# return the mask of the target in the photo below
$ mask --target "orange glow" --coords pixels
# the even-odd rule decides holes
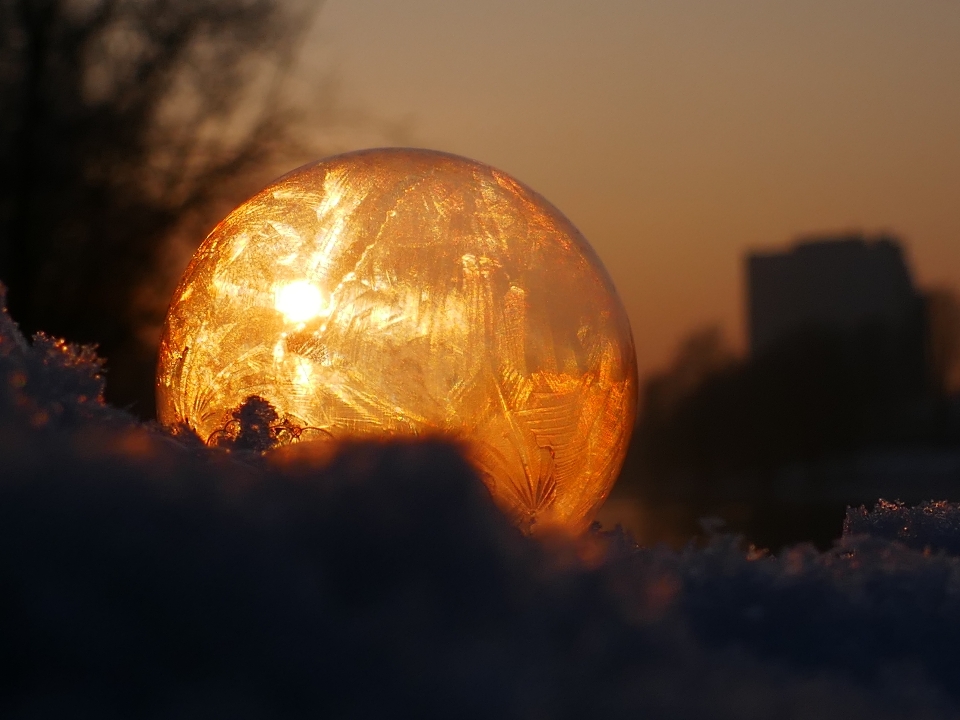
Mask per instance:
[[[525,527],[559,526],[576,532],[586,527],[608,494],[623,461],[636,410],[636,362],[628,320],[609,277],[580,233],[544,199],[496,169],[453,156],[420,150],[374,150],[334,157],[289,173],[233,212],[205,239],[185,273],[170,308],[161,344],[158,377],[158,414],[164,425],[186,424],[212,445],[235,419],[235,411],[252,395],[271,403],[284,430],[277,440],[451,434],[463,443],[498,505]]]
[[[277,289],[275,305],[276,309],[283,314],[286,321],[293,323],[303,323],[320,315],[323,308],[322,295],[316,286],[305,280],[299,280],[282,285]]]

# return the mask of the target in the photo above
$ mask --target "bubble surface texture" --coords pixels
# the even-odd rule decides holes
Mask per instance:
[[[635,353],[627,316],[605,269],[578,230],[545,199],[502,172],[463,158],[425,150],[379,149],[332,157],[288,173],[235,210],[210,233],[191,261],[173,298],[161,340],[157,386],[159,420],[168,427],[184,423],[211,445],[228,430],[240,406],[253,397],[263,398],[277,410],[278,442],[375,436],[452,435],[460,439],[500,508],[530,530],[557,525],[576,532],[585,528],[611,489],[623,461],[635,417],[637,384]]]

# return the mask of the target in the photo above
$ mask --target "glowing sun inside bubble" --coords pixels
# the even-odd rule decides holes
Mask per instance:
[[[169,426],[185,424],[211,445],[242,434],[244,417],[260,418],[255,429],[275,444],[366,436],[412,436],[443,433],[459,437],[498,505],[522,525],[533,528],[558,525],[577,532],[586,527],[609,492],[622,463],[636,412],[636,372],[634,348],[626,315],[609,278],[595,254],[573,225],[543,198],[500,171],[463,158],[421,150],[383,149],[346,154],[308,165],[281,178],[232,212],[204,241],[186,271],[172,301],[161,340],[157,396],[160,421]]]
[[[316,286],[307,281],[300,280],[281,285],[276,291],[275,307],[289,323],[303,323],[320,315],[323,309],[322,294]]]

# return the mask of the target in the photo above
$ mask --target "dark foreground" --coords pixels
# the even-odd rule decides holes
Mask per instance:
[[[45,340],[28,347],[3,315],[0,328],[0,712],[5,718],[846,718],[946,718],[960,715],[960,508],[944,505],[849,512],[843,538],[828,552],[800,545],[771,557],[723,536],[681,552],[637,547],[624,535],[596,533],[580,541],[532,542],[508,526],[453,448],[438,443],[346,447],[322,471],[295,464],[282,467],[178,441],[98,402],[100,384],[90,360]]]

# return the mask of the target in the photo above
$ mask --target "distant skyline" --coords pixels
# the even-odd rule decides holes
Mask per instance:
[[[548,198],[582,230],[610,271],[631,317],[642,375],[668,363],[682,337],[704,324],[719,323],[737,348],[744,346],[744,254],[752,249],[785,247],[801,236],[849,231],[888,232],[903,238],[914,275],[921,286],[960,284],[960,3],[946,0],[797,0],[771,3],[758,0],[601,0],[591,3],[557,0],[455,2],[445,0],[328,0],[313,34],[304,77],[307,82],[332,68],[341,83],[344,101],[384,118],[409,123],[408,143],[465,155],[504,169]]]

